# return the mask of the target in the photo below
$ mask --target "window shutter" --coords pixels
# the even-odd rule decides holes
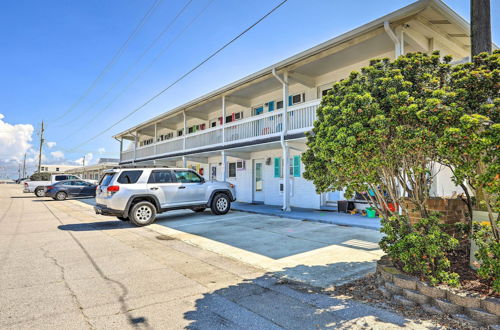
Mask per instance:
[[[288,96],[288,105],[291,106],[293,105],[293,97],[292,96]]]
[[[300,156],[294,156],[293,159],[293,176],[296,177],[300,177]]]
[[[275,105],[274,101],[270,101],[269,103],[268,101],[268,110],[269,112],[274,111],[274,107]]]
[[[275,178],[279,178],[281,174],[280,172],[282,171],[280,169],[281,165],[281,161],[280,157],[276,157],[275,159],[274,157],[274,176]]]

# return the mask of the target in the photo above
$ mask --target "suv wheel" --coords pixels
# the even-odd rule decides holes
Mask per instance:
[[[45,195],[44,189],[42,188],[37,188],[35,191],[35,195],[38,197],[44,197]]]
[[[56,200],[61,201],[65,200],[67,198],[67,194],[66,193],[61,191],[61,192],[56,193],[55,198]]]
[[[211,212],[217,215],[222,215],[228,213],[230,209],[231,203],[229,198],[226,194],[222,193],[217,193],[214,197],[211,204]]]
[[[133,206],[129,214],[129,218],[131,222],[137,226],[145,226],[150,224],[154,222],[156,215],[156,210],[155,206],[151,203],[146,201],[142,201],[134,205]]]

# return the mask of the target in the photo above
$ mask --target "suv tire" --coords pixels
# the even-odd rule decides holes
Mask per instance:
[[[35,191],[35,195],[38,197],[44,197],[45,195],[44,189],[42,188],[36,188]]]
[[[156,213],[156,207],[151,203],[147,201],[142,201],[133,205],[129,213],[129,218],[132,223],[137,226],[145,226],[150,224],[155,221]]]
[[[223,215],[228,213],[231,207],[231,202],[227,194],[221,193],[217,193],[212,200],[211,205],[211,212],[217,215]]]
[[[67,194],[65,192],[61,191],[59,192],[57,192],[54,199],[58,201],[62,201],[66,199],[67,198]]]

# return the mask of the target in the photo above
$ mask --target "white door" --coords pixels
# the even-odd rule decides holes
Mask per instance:
[[[254,160],[253,171],[253,201],[256,202],[264,202],[264,193],[263,176],[264,162],[263,158],[258,160]]]

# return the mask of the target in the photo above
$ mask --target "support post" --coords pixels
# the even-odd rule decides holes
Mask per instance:
[[[187,133],[186,122],[186,114],[184,109],[183,111],[183,142],[183,150],[187,149],[186,148],[186,137]]]
[[[157,153],[157,145],[158,141],[157,134],[157,123],[155,123],[154,126],[154,154],[156,157]]]
[[[183,168],[187,168],[187,158],[184,156],[182,156],[182,158]]]
[[[222,166],[222,172],[221,170],[222,177],[222,181],[227,181],[227,157],[225,151],[226,150],[222,150],[221,152],[221,156],[222,162],[221,160]]]
[[[290,204],[290,176],[289,169],[290,165],[289,160],[289,149],[287,144],[285,141],[285,137],[287,133],[288,125],[288,100],[289,96],[288,79],[288,72],[285,71],[283,75],[283,80],[277,73],[273,67],[272,73],[278,81],[282,82],[283,90],[282,88],[283,96],[282,125],[282,130],[280,140],[282,148],[283,166],[283,204],[282,209],[285,213],[291,211]]]
[[[138,133],[136,130],[134,137],[134,154],[133,163],[135,163],[136,159],[137,151],[138,137]]]
[[[222,97],[222,143],[225,144],[225,126],[226,108],[226,97],[224,94]]]
[[[120,142],[120,151],[119,162],[120,164],[122,160],[123,144],[123,137],[122,137],[119,142]]]

